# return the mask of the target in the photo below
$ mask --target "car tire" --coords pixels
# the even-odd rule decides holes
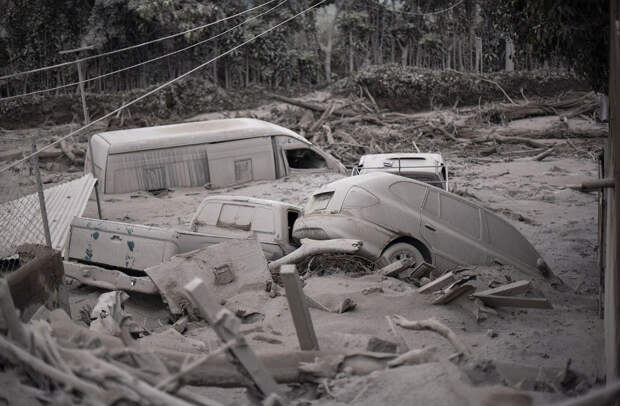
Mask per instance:
[[[414,246],[410,244],[406,243],[396,243],[386,248],[379,259],[377,263],[378,267],[383,267],[406,257],[415,258],[416,266],[424,262],[424,257],[420,251]]]

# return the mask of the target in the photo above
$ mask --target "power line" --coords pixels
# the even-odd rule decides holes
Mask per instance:
[[[240,23],[226,30],[211,37],[175,51],[151,59],[128,67],[123,68],[84,80],[82,83],[86,83],[107,77],[145,65],[188,50],[218,38],[254,20],[271,12],[288,1],[289,0],[282,0],[282,1],[269,9],[255,16],[251,17]],[[0,102],[53,91],[81,84],[79,81],[47,89],[43,89],[22,94],[0,98]]]
[[[275,25],[247,40],[195,67],[177,77],[138,97],[97,119],[43,147],[40,149],[27,155],[21,159],[11,164],[0,169],[0,173],[4,172],[26,161],[36,155],[46,150],[70,137],[75,135],[99,122],[144,99],[203,68],[213,62],[227,55],[248,44],[287,23],[328,1],[329,0],[321,0],[315,4]]]
[[[0,80],[7,79],[24,75],[53,69],[87,61],[102,57],[111,55],[138,48],[155,43],[170,39],[196,31],[228,20],[237,17],[265,6],[276,1],[277,0],[269,0],[262,4],[235,14],[223,18],[210,23],[189,29],[185,31],[159,38],[119,49],[66,62],[48,66],[2,76],[0,76]]]
[[[383,9],[394,13],[396,13],[415,16],[419,16],[434,15],[443,13],[451,10],[461,4],[465,0],[460,0],[445,9],[443,9],[434,11],[419,13],[410,12],[399,10],[392,10],[385,6],[381,8]]]

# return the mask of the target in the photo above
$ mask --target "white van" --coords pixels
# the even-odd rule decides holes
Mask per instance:
[[[99,182],[102,191],[109,194],[133,192],[139,190],[158,190],[168,188],[201,186],[216,188],[259,180],[272,180],[297,172],[335,171],[345,173],[346,169],[338,160],[289,129],[260,120],[245,118],[239,118],[186,123],[99,133],[91,137],[85,161],[85,173],[92,172]]]

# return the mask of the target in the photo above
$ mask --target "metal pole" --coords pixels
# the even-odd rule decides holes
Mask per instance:
[[[41,217],[46,241],[46,245],[50,248],[52,248],[51,236],[50,233],[44,195],[41,177],[40,174],[38,160],[38,154],[34,154],[31,160],[35,176],[40,207]],[[32,142],[32,152],[36,152],[36,143]]]

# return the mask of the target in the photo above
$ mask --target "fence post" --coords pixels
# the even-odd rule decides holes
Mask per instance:
[[[42,222],[46,241],[46,245],[50,248],[52,248],[52,245],[46,208],[42,182],[39,169],[38,154],[35,154],[31,159],[37,186],[37,190],[39,201]],[[34,141],[32,144],[32,152],[35,153],[36,151],[36,144]]]

